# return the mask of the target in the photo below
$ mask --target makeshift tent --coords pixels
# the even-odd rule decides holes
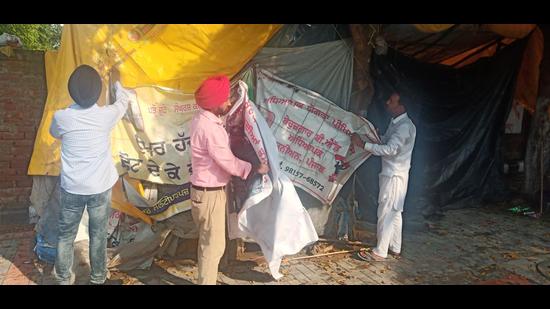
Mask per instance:
[[[427,198],[438,207],[463,206],[466,201],[473,199],[477,201],[483,198],[505,197],[501,176],[502,164],[499,151],[500,139],[503,133],[504,123],[511,107],[517,75],[527,41],[521,40],[500,51],[495,56],[458,69],[436,64],[421,63],[391,50],[385,56],[374,56],[371,71],[374,75],[376,91],[374,103],[369,111],[369,118],[380,128],[384,128],[390,120],[384,110],[385,101],[392,91],[399,91],[409,114],[417,128],[417,141],[414,149],[407,202],[409,206],[421,203],[420,198]]]
[[[542,36],[539,29],[532,25],[456,25],[385,25],[382,32],[384,36],[397,51],[423,62],[432,63],[440,63],[458,68],[464,67],[476,62],[485,57],[492,57],[500,50],[513,43],[515,39],[525,37],[531,33],[528,44],[523,55],[517,55],[523,61],[517,75],[517,81],[513,97],[515,103],[532,110],[535,104],[538,82],[538,69],[542,55]],[[359,206],[359,217],[367,217],[371,220],[376,217],[376,212],[364,205],[376,205],[378,190],[376,171],[379,166],[378,158],[371,158],[357,171],[358,179],[355,183],[356,198]],[[292,25],[292,27],[287,25],[276,36],[287,38],[286,43],[294,41],[300,37],[320,37],[315,31],[315,27]],[[344,199],[338,201],[345,201],[340,208],[353,208],[349,201],[342,195],[352,191],[345,187],[340,194]],[[285,68],[284,64],[279,67],[275,57],[265,57],[266,60],[275,59],[270,65],[274,70]],[[307,87],[322,93],[322,91],[315,89],[315,83],[311,82]],[[298,73],[293,72],[286,77],[291,81]],[[321,72],[316,72],[319,79],[328,78]],[[317,201],[313,200],[303,204],[310,205],[315,205]],[[298,84],[303,85],[306,81],[293,80]],[[329,43],[309,45],[308,47],[318,46]],[[377,117],[369,113],[367,118]],[[448,201],[444,198],[440,203],[444,204]],[[308,196],[300,196],[304,201]],[[334,222],[324,222],[334,226]],[[368,182],[362,180],[371,177]],[[345,185],[351,187],[351,181]],[[337,35],[336,31],[332,31],[333,35]],[[317,204],[316,209],[322,209]],[[322,87],[325,91],[328,87]],[[495,130],[501,129],[496,126]],[[508,84],[513,86],[514,82]],[[336,44],[336,41],[329,44]],[[383,123],[382,128],[387,124]]]
[[[538,87],[539,67],[542,59],[543,43],[543,38],[541,30],[533,24],[484,24],[478,25],[466,24],[462,25],[444,24],[418,24],[414,25],[389,25],[384,28],[384,35],[392,47],[400,52],[423,62],[443,64],[458,68],[475,62],[484,57],[491,57],[500,49],[510,44],[515,40],[530,36],[518,77],[515,98],[521,106],[525,107],[530,113],[534,112]]]
[[[133,87],[153,85],[169,87],[178,91],[192,93],[202,80],[213,74],[224,74],[231,76],[238,72],[280,27],[279,25],[154,25],[147,27],[132,25],[65,25],[60,49],[57,53],[47,52],[46,57],[48,96],[28,172],[32,175],[59,175],[59,142],[53,139],[48,132],[53,112],[72,104],[66,86],[69,75],[79,64],[90,64],[97,68],[104,80],[103,93],[98,103],[102,105],[109,101],[109,81],[108,70],[115,65],[119,68],[122,83],[127,87]],[[36,228],[49,244],[55,244],[56,236],[55,223],[60,204],[55,202],[55,189],[56,178],[52,177],[45,181],[35,180],[36,186],[43,184],[42,189],[32,190],[36,201],[51,201],[49,209],[40,219]],[[125,190],[120,181],[115,187],[113,193],[113,207],[151,224],[151,218],[138,211],[139,201],[128,199],[128,186]],[[116,148],[122,144],[135,146],[128,136],[130,128],[121,122],[112,134],[113,156],[118,159],[119,155]],[[179,217],[156,227],[163,231],[178,233],[186,227],[177,227],[184,217]],[[159,197],[164,188],[155,190]],[[178,234],[192,234],[192,231],[184,231]],[[143,196],[144,188],[136,188]],[[136,37],[136,30],[142,33]]]
[[[516,32],[493,26],[463,25],[385,25],[382,33],[392,49],[385,55],[373,55],[371,73],[375,82],[376,97],[366,117],[383,130],[388,120],[381,107],[390,90],[396,86],[405,91],[404,100],[411,99],[411,116],[419,129],[411,173],[411,188],[407,203],[422,209],[424,204],[416,198],[429,187],[438,195],[432,198],[442,205],[489,196],[499,191],[498,182],[493,186],[490,177],[498,180],[499,160],[498,156],[499,134],[513,97],[523,100],[522,106],[533,107],[542,47],[542,35],[530,26]],[[214,73],[224,73],[245,80],[250,88],[250,97],[255,100],[253,68],[265,69],[301,87],[314,91],[347,110],[352,95],[353,43],[346,25],[302,25],[162,25],[136,26],[66,25],[60,52],[46,54],[49,93],[29,172],[34,175],[56,175],[59,171],[59,147],[47,133],[52,112],[67,105],[69,98],[65,87],[68,74],[80,63],[91,63],[105,69],[115,64],[119,65],[123,84],[129,87],[163,86],[190,94],[203,78]],[[343,187],[332,205],[324,205],[304,191],[298,190],[302,202],[309,212],[319,234],[342,235],[350,231],[336,232],[335,227],[349,228],[355,218],[354,209],[360,219],[376,220],[375,209],[378,191],[379,158],[373,157],[364,163]],[[194,231],[182,227],[192,225],[190,218],[184,215],[171,217],[155,223],[156,234],[149,239],[154,247],[177,246],[178,238],[192,237]],[[159,252],[148,247],[147,253],[125,265],[140,265]],[[524,55],[517,39],[526,35],[533,31]],[[141,188],[136,184],[135,189],[143,199],[144,192],[160,192],[162,188]],[[468,168],[468,156],[477,156],[480,169]],[[120,208],[128,213],[135,202],[119,201]],[[422,154],[422,149],[438,149],[443,145],[453,145],[436,153]],[[119,127],[113,135],[114,140],[123,136],[128,128]],[[108,100],[106,75],[102,103]],[[481,109],[478,113],[467,114],[467,107]],[[470,184],[475,179],[482,189],[476,189]],[[458,135],[457,128],[465,128],[464,133]],[[137,243],[134,250],[146,250]],[[428,167],[428,157],[434,164]],[[55,66],[55,70],[48,70],[48,66]],[[119,259],[114,264],[125,264]],[[482,55],[492,59],[481,59]]]

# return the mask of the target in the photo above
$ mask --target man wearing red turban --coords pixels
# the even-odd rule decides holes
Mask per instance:
[[[213,76],[204,81],[195,93],[195,100],[200,109],[193,117],[191,125],[191,153],[192,157],[191,194],[193,219],[199,230],[198,259],[198,284],[216,285],[218,265],[225,250],[225,235],[226,195],[225,188],[232,175],[245,179],[251,175],[252,165],[235,157],[230,148],[228,135],[220,118],[228,112],[231,106],[230,99],[230,80],[225,76]],[[254,173],[265,174],[270,170],[266,164],[261,164],[254,169]]]

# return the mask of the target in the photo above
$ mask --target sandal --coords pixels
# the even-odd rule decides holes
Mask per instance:
[[[357,254],[357,258],[358,258],[364,261],[368,261],[372,262],[383,261],[386,259],[381,257],[371,252],[363,251],[359,251]]]
[[[396,259],[400,259],[401,258],[401,254],[400,252],[398,253],[394,252],[390,250],[388,252],[392,257]]]

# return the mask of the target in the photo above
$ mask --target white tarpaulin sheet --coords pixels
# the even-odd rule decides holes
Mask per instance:
[[[318,237],[308,213],[302,204],[291,181],[286,174],[280,171],[280,160],[277,149],[277,142],[269,127],[257,108],[248,98],[246,84],[240,80],[236,89],[238,99],[226,119],[226,126],[230,134],[230,139],[234,140],[239,131],[243,132],[246,137],[238,147],[242,149],[249,149],[255,153],[259,161],[270,166],[270,174],[253,178],[248,184],[248,196],[243,201],[238,213],[229,214],[228,221],[230,239],[240,238],[251,239],[259,244],[268,263],[271,274],[276,280],[282,277],[279,271],[281,260],[286,255],[296,254],[306,246],[317,241]],[[237,130],[241,127],[245,130]]]
[[[341,107],[348,108],[352,90],[353,68],[353,57],[352,42],[348,40],[340,40],[330,42],[315,44],[307,46],[282,48],[265,47],[250,61],[250,66],[268,71],[286,80],[316,92],[327,98]]]

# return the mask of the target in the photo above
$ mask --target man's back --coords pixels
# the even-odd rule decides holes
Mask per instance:
[[[97,194],[105,191],[112,187],[119,177],[111,156],[111,145],[110,132],[124,114],[128,104],[126,100],[121,100],[112,105],[101,107],[95,104],[89,108],[85,109],[76,104],[55,113],[50,132],[55,137],[61,139],[61,187],[70,193],[85,195]]]

